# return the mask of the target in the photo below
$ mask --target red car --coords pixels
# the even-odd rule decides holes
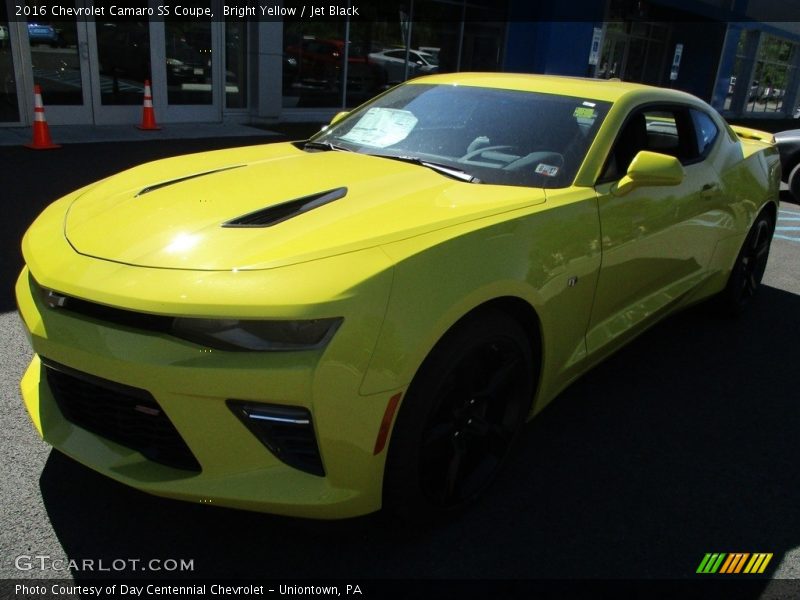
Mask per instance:
[[[320,39],[305,36],[300,44],[289,45],[286,49],[286,54],[295,59],[297,71],[294,84],[301,87],[334,90],[340,89],[341,72],[344,64],[345,44],[344,40]],[[377,66],[370,64],[366,55],[358,45],[351,43],[348,54],[348,71],[347,75],[348,91],[369,93],[378,90],[383,82],[382,72]]]

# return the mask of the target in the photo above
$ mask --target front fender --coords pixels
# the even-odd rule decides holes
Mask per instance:
[[[558,206],[536,206],[493,218],[385,246],[384,250],[395,264],[394,280],[385,320],[361,389],[363,395],[407,386],[431,350],[450,328],[475,308],[498,298],[513,297],[528,303],[538,316],[541,332],[542,366],[539,396],[551,396],[565,379],[567,372],[586,356],[585,333],[600,262],[596,198],[583,192]]]

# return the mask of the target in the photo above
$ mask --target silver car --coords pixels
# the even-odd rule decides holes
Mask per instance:
[[[390,49],[368,54],[369,62],[382,68],[385,72],[388,84],[392,85],[404,81],[406,72],[406,49]],[[439,68],[438,58],[432,54],[417,50],[410,50],[408,54],[408,79],[421,75],[437,73]]]

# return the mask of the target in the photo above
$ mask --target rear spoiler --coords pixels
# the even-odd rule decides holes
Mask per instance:
[[[730,125],[731,128],[740,139],[755,140],[771,144],[775,144],[774,134],[763,131],[736,125]]]

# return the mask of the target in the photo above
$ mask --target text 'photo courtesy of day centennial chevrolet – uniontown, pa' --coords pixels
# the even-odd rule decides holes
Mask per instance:
[[[14,6],[14,15],[20,17],[161,17],[176,16],[190,18],[215,18],[219,17],[246,18],[296,17],[305,18],[356,17],[360,16],[358,6],[331,4],[321,5],[311,4],[287,7],[269,3],[249,3],[245,5],[223,4],[221,15],[217,15],[213,8],[160,3],[155,6],[135,7],[119,5],[79,7],[56,3],[23,3],[17,2]]]

